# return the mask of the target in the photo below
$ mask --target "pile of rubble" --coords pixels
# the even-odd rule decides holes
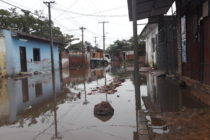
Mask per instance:
[[[96,87],[96,89],[91,90],[91,92],[87,94],[90,95],[97,93],[102,93],[113,94],[117,92],[116,88],[120,86],[121,86],[122,83],[125,82],[125,79],[119,78],[114,79],[109,85],[107,85],[100,87]]]

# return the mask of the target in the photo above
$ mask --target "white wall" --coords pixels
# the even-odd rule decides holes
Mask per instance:
[[[147,63],[150,67],[154,67],[156,64],[156,46],[154,52],[153,49],[152,38],[155,38],[153,39],[157,38],[158,30],[158,25],[156,24],[149,24],[145,30],[145,34],[146,46],[146,65]]]

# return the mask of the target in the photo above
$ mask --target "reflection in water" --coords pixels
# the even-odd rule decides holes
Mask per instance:
[[[173,112],[182,110],[184,108],[199,107],[203,107],[204,105],[196,99],[191,96],[190,93],[191,92],[186,92],[186,89],[181,88],[178,83],[178,82],[170,78],[164,77],[157,77],[153,75],[149,74],[147,77],[148,96],[144,97],[143,98],[143,99],[148,110],[154,111],[157,112]]]
[[[93,111],[94,104],[104,100],[104,94],[97,93],[94,95],[86,95],[93,88],[100,87],[110,83],[114,77],[108,72],[107,68],[86,69],[82,68],[75,70],[65,71],[66,74],[58,72],[55,73],[55,95],[52,91],[52,79],[51,74],[46,74],[36,75],[22,79],[10,79],[0,80],[0,137],[4,138],[1,140],[11,140],[15,139],[19,140],[26,139],[42,140],[51,139],[79,140],[84,139],[90,140],[95,139],[99,139],[103,140],[108,139],[118,140],[125,139],[131,139],[135,128],[135,112],[134,95],[132,83],[131,79],[127,79],[125,83],[117,89],[119,97],[115,94],[109,95],[109,100],[116,111],[115,116],[109,117],[95,118],[92,111]],[[120,76],[125,75],[129,75],[124,70],[124,75],[121,72]],[[63,92],[63,88],[68,89]],[[81,101],[79,98],[81,93]],[[122,72],[123,70],[118,70]]]
[[[43,94],[42,87],[42,83],[36,83],[35,86],[35,91],[36,97],[38,97],[42,95]]]
[[[7,108],[9,112],[7,115],[8,116],[4,122],[7,122],[12,124],[18,121],[19,121],[19,119],[18,115],[27,110],[30,110],[37,106],[38,106],[44,102],[47,102],[52,96],[52,84],[51,75],[47,74],[45,75],[36,75],[31,77],[16,79],[11,78],[7,79],[2,79],[0,83],[1,85],[0,87],[4,86],[4,89],[0,88],[1,92],[0,93],[2,93],[8,96],[8,102],[6,103],[9,107]],[[56,94],[60,94],[61,89],[60,86],[61,84],[59,78],[59,71],[55,74],[57,75],[56,80],[56,85],[55,90],[56,88]],[[0,108],[5,105],[6,104],[0,104]],[[0,126],[5,125],[5,123],[0,123]],[[6,86],[2,85],[3,82]],[[0,113],[4,112],[6,111],[0,111],[2,112]],[[19,125],[22,126],[22,125],[23,124]]]
[[[29,93],[28,84],[28,80],[29,79],[25,78],[23,79],[22,80],[22,90],[23,98],[23,102],[25,102],[29,101]]]
[[[50,139],[55,140],[61,140],[62,138],[62,137],[58,135],[58,127],[57,123],[58,125],[57,118],[57,99],[56,94],[54,94],[53,107],[54,105],[53,109],[54,115],[54,127],[55,131],[54,136]]]
[[[111,119],[113,115],[104,116],[94,115],[94,116],[103,122],[105,122]]]
[[[87,99],[86,84],[85,79],[83,85],[84,83],[84,91],[85,101],[84,99],[83,105],[87,105],[89,102]]]

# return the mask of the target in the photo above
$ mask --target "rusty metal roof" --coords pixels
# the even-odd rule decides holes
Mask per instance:
[[[169,9],[173,3],[175,1],[173,0],[136,0],[136,4],[137,20],[148,18],[154,16],[165,14]],[[132,0],[127,0],[128,4],[129,18],[131,22],[132,20]]]

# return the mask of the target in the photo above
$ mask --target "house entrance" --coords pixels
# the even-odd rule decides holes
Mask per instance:
[[[20,47],[20,58],[21,68],[21,72],[27,72],[27,65],[26,52],[26,48],[24,47]]]

